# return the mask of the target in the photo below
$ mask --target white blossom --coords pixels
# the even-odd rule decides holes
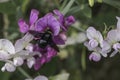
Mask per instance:
[[[10,58],[10,55],[15,54],[15,49],[13,45],[9,40],[5,39],[0,39],[0,60],[5,60]]]
[[[0,39],[0,60],[4,62],[5,62],[5,64],[2,68],[1,70],[3,71],[7,71],[11,72],[15,71],[16,67],[19,66],[23,65],[23,64],[26,59],[28,67],[31,68],[35,63],[35,58],[32,56],[37,55],[40,57],[41,54],[37,52],[33,52],[33,46],[30,42],[33,38],[33,36],[27,33],[24,37],[20,39],[15,42],[15,47],[10,41],[6,39]]]
[[[35,58],[33,57],[31,57],[27,59],[27,64],[29,68],[33,68],[32,67],[35,63]]]
[[[101,33],[94,28],[93,27],[89,27],[86,31],[86,36],[87,34],[88,41],[84,42],[84,45],[91,51],[93,51],[91,55],[90,53],[89,59],[97,62],[98,61],[101,59],[101,54],[103,57],[107,57],[107,52],[106,51],[102,51],[103,42],[103,38]]]
[[[48,78],[46,76],[40,75],[38,76],[33,79],[24,79],[27,80],[48,80]]]
[[[4,73],[5,70],[9,72],[13,72],[17,69],[16,68],[12,63],[7,63],[9,62],[5,63],[5,64],[1,69]]]
[[[24,59],[21,57],[15,57],[13,60],[15,66],[20,66],[24,63]]]
[[[114,49],[115,50],[111,53],[110,57],[112,57],[117,53],[119,52],[120,48],[120,34],[119,36],[120,32],[120,17],[116,17],[118,21],[117,22],[117,28],[109,31],[106,38],[103,42],[102,49],[102,51],[106,51],[110,52],[112,50],[110,49]]]

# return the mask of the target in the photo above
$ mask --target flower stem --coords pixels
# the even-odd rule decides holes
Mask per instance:
[[[18,67],[18,69],[23,75],[29,79],[33,79],[32,78],[25,70],[20,67]]]

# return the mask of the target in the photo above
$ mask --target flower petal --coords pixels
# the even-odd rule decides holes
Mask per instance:
[[[117,29],[120,29],[120,17],[116,17],[118,21],[117,22]]]
[[[6,60],[10,58],[8,57],[10,57],[8,53],[2,50],[0,50],[0,60]]]
[[[50,61],[52,57],[56,56],[57,52],[56,50],[50,47],[48,47],[47,50],[46,59],[47,57],[47,62],[49,62]]]
[[[19,19],[18,23],[20,31],[20,32],[25,33],[29,30],[29,26],[28,25],[23,19]]]
[[[62,29],[65,31],[67,31],[66,27],[65,26],[65,21],[64,16],[59,10],[55,10],[53,11],[55,15],[56,15],[58,20],[60,24]]]
[[[115,56],[118,52],[117,50],[116,50],[112,52],[110,56],[111,57]]]
[[[47,14],[48,20],[48,25],[49,27],[52,31],[55,37],[56,36],[59,34],[60,30],[60,24],[54,16],[50,14]]]
[[[41,58],[37,58],[34,65],[34,69],[37,70],[46,62],[46,59],[43,55]]]
[[[34,24],[37,19],[38,19],[39,11],[35,10],[37,9],[32,9],[31,11],[30,18],[30,22],[29,20],[30,25]]]
[[[24,48],[27,50],[31,52],[33,52],[33,44],[29,44]]]
[[[72,16],[68,16],[70,17],[67,17],[65,21],[67,21],[64,23],[68,26],[74,23],[75,22],[75,18]]]
[[[40,75],[41,76],[37,76],[34,80],[48,80],[48,78],[44,76]]]
[[[96,31],[96,37],[97,41],[101,44],[103,42],[103,38],[102,34],[98,31]]]
[[[89,41],[89,43],[90,47],[94,48],[98,46],[98,42],[96,40],[92,39]]]
[[[35,63],[35,58],[32,57],[27,59],[27,64],[29,68],[33,68],[32,67]]]
[[[27,33],[22,39],[18,39],[15,43],[15,51],[18,52],[22,50],[26,47],[27,47],[30,41],[34,38],[31,34]]]
[[[117,43],[113,44],[113,49],[117,51],[120,50],[120,43]]]
[[[47,27],[47,18],[45,17],[40,18],[36,23],[35,26],[35,30],[40,32],[44,31]]]
[[[26,42],[22,39],[20,39],[16,41],[15,46],[15,51],[16,53],[22,50],[27,46]]]
[[[5,63],[5,65],[3,66],[5,69],[6,70],[9,72],[13,72],[17,69],[16,68],[13,64],[9,63]]]
[[[53,10],[54,14],[60,17],[60,16],[64,16],[60,11],[56,9],[57,10]]]
[[[15,57],[13,60],[15,66],[21,66],[24,62],[24,61],[22,57]]]
[[[93,27],[89,27],[86,31],[88,39],[93,39],[96,35],[96,29]]]
[[[89,50],[91,51],[94,50],[89,44],[90,43],[86,41],[85,43],[84,41],[84,47],[85,45],[88,49]]]
[[[107,52],[105,51],[110,52],[111,50],[111,45],[105,40],[104,40],[101,46],[102,48],[102,52]]]
[[[2,49],[10,53],[10,54],[14,54],[15,53],[15,49],[12,43],[13,42],[8,41],[10,40],[4,39],[0,39],[0,43],[2,47]]]
[[[22,39],[23,39],[28,43],[34,39],[34,36],[29,33],[26,33]]]
[[[53,37],[53,40],[55,44],[60,45],[64,45],[65,43],[66,40],[67,42],[67,37],[65,32],[60,32],[59,35]]]
[[[90,60],[92,60],[96,62],[100,61],[101,57],[102,56],[98,53],[96,52],[94,52],[90,54],[89,59]]]
[[[112,44],[117,42],[118,40],[119,42],[120,37],[117,30],[112,30],[108,32],[107,37],[108,42]]]

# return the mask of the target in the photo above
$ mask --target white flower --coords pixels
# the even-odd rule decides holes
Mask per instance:
[[[93,51],[91,55],[90,53],[89,59],[95,61],[99,61],[101,58],[101,54],[103,57],[107,57],[107,52],[106,51],[102,51],[101,47],[103,46],[103,38],[101,33],[92,27],[89,27],[86,32],[86,33],[88,40],[89,41],[84,42],[84,45],[91,51]]]
[[[31,34],[27,33],[23,38],[16,41],[15,46],[15,51],[18,52],[22,50],[29,45],[29,43],[33,38],[33,36]]]
[[[10,54],[11,55],[15,54],[15,49],[13,45],[9,40],[5,39],[0,39],[0,60],[5,60],[10,58]]]
[[[16,68],[12,63],[5,63],[5,65],[1,68],[1,72],[2,70],[4,73],[5,70],[9,72],[13,72],[17,69]]]
[[[119,41],[120,41],[119,31],[117,29],[113,30],[112,30],[108,32],[106,40],[104,40],[102,47],[102,51],[106,51],[110,52],[113,47],[114,50],[110,56],[110,57],[114,56],[117,52],[118,54],[118,52],[120,49],[120,45]]]
[[[95,48],[100,44],[100,47],[103,41],[103,38],[100,32],[93,28],[94,27],[89,27],[86,32],[87,37],[89,40],[88,45],[90,46],[88,47]]]
[[[31,68],[35,63],[35,58],[32,56],[37,55],[40,57],[40,53],[33,52],[33,45],[30,43],[29,43],[33,38],[33,36],[28,33],[23,37],[23,38],[16,41],[15,46],[10,41],[6,39],[0,39],[0,60],[4,62],[5,62],[5,64],[2,68],[2,69],[0,70],[5,71],[5,70],[11,72],[15,71],[15,70],[17,66],[21,66],[24,62],[26,59],[28,67]]]
[[[21,57],[15,57],[13,60],[15,66],[20,66],[24,63],[24,59]]]
[[[117,29],[119,29],[120,31],[120,17],[116,17],[118,21],[117,22]]]
[[[33,57],[31,57],[27,59],[27,64],[29,68],[33,68],[32,67],[35,63],[35,58]]]
[[[38,76],[33,79],[24,79],[27,80],[48,80],[48,78],[42,75],[40,75]]]
[[[48,80],[48,78],[44,76],[40,75],[41,76],[37,76],[36,78],[33,79],[36,80]]]
[[[108,32],[107,37],[103,42],[102,49],[102,51],[106,51],[110,52],[112,48],[113,49],[115,50],[111,53],[110,57],[112,57],[117,53],[119,52],[120,48],[120,42],[119,44],[120,40],[120,34],[119,36],[120,32],[120,17],[116,17],[118,21],[117,24],[117,28]]]

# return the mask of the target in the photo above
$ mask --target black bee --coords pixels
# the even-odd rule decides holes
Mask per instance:
[[[55,49],[55,50],[59,52],[59,48],[57,46],[54,42],[52,38],[52,35],[50,31],[47,31],[43,33],[37,32],[38,31],[29,30],[29,33],[33,35],[36,39],[36,43],[38,44],[40,48],[46,48],[47,45],[49,45]]]

